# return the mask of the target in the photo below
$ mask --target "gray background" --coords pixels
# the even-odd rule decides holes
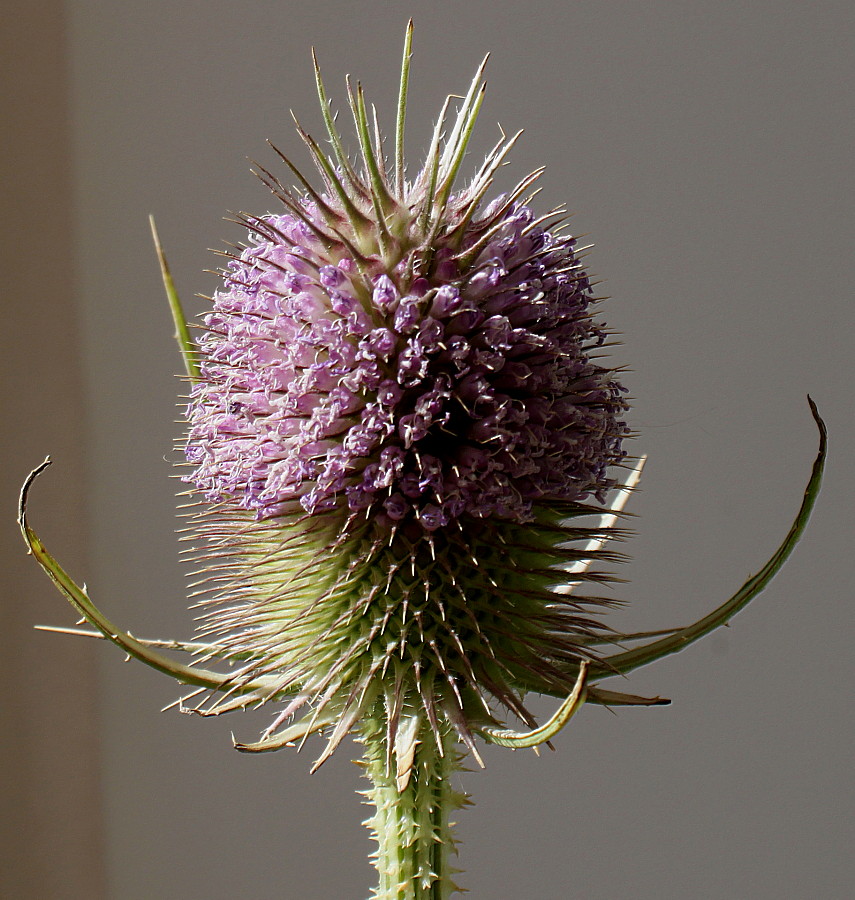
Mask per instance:
[[[38,309],[8,340],[7,363],[18,376],[28,363],[39,378],[11,380],[19,413],[10,430],[40,434],[39,440],[9,440],[7,469],[15,483],[50,450],[57,463],[39,484],[35,523],[110,616],[141,636],[188,636],[191,628],[177,552],[170,458],[180,366],[145,219],[155,213],[182,296],[213,290],[211,248],[240,235],[220,220],[227,210],[267,211],[273,202],[248,172],[247,155],[271,163],[266,137],[301,156],[288,108],[319,134],[308,50],[316,46],[335,104],[343,107],[345,72],[361,77],[390,129],[403,29],[409,13],[417,19],[408,154],[415,165],[444,94],[463,91],[483,53],[492,51],[476,153],[493,143],[498,120],[508,132],[525,127],[508,179],[546,163],[542,206],[568,203],[576,230],[596,242],[589,265],[605,282],[604,318],[623,338],[613,358],[630,369],[636,448],[651,458],[631,511],[639,515],[619,595],[632,602],[614,621],[628,629],[685,624],[725,598],[769,557],[794,516],[817,444],[804,395],[810,391],[828,422],[832,446],[826,485],[807,536],[776,582],[729,629],[632,677],[625,689],[671,696],[672,707],[618,712],[586,707],[556,743],[556,753],[486,752],[488,768],[464,779],[477,804],[460,815],[462,883],[474,898],[845,898],[852,886],[852,658],[853,416],[851,4],[664,2],[389,3],[91,2],[69,0],[63,32],[57,3],[37,4],[65,43],[46,44],[42,26],[20,32],[34,49],[20,58],[68,66],[68,80],[12,108],[13,123],[52,110],[52,123],[33,144],[45,158],[17,188],[34,198],[6,215],[21,254],[4,273],[3,306]],[[11,674],[5,704],[31,719],[27,730],[4,739],[20,806],[45,816],[6,869],[10,898],[354,898],[366,896],[371,879],[351,746],[310,778],[311,755],[287,752],[250,759],[232,752],[230,735],[253,737],[259,720],[239,715],[208,721],[157,711],[176,696],[176,686],[105,646],[69,651],[63,638],[28,633],[30,617],[71,625],[73,616],[39,579],[5,600],[33,654]],[[33,659],[53,661],[70,652],[79,667],[36,678]],[[63,171],[65,188],[45,193],[43,175]],[[22,832],[6,814],[7,844]],[[21,713],[24,686],[37,692]]]

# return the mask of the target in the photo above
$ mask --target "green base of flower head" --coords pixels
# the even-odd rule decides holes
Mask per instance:
[[[532,690],[570,695],[579,676],[579,653],[595,658],[597,645],[611,642],[613,635],[584,613],[586,606],[601,607],[605,601],[569,595],[560,589],[562,580],[598,582],[605,576],[581,568],[593,559],[614,559],[600,548],[572,550],[566,545],[590,543],[602,530],[575,524],[570,516],[591,515],[588,507],[541,511],[533,523],[482,522],[414,544],[403,534],[378,533],[371,523],[344,528],[336,515],[314,518],[309,529],[301,520],[256,522],[248,514],[219,511],[203,515],[194,528],[203,577],[200,583],[202,615],[200,633],[217,647],[216,655],[239,664],[231,680],[231,688],[198,709],[209,715],[271,699],[270,679],[275,672],[275,697],[288,699],[287,713],[256,743],[239,745],[245,751],[275,750],[337,722],[315,767],[325,761],[351,728],[384,696],[390,729],[397,730],[406,710],[417,709],[437,746],[450,726],[478,758],[473,733],[489,734],[498,727],[497,702],[533,728],[534,720],[524,705],[524,693]],[[210,598],[206,562],[215,557],[216,586]],[[302,725],[291,725],[289,719],[307,709]],[[264,691],[250,692],[253,683],[265,683]]]

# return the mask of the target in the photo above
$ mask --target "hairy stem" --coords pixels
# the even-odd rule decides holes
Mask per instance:
[[[451,814],[465,803],[467,797],[452,786],[452,776],[460,767],[460,758],[454,733],[443,733],[441,748],[425,722],[417,727],[410,769],[407,748],[398,741],[392,753],[388,753],[386,711],[379,705],[375,713],[364,721],[360,739],[364,746],[365,773],[372,785],[364,794],[376,810],[366,822],[378,847],[373,857],[378,877],[378,883],[371,900],[446,900],[457,890],[451,878],[449,858],[454,849]]]

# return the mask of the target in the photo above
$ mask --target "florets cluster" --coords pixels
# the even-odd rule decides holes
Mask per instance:
[[[225,287],[214,296],[214,311],[206,317],[201,380],[191,404],[187,456],[196,466],[192,478],[210,500],[233,499],[263,519],[289,513],[297,502],[307,514],[341,509],[369,512],[378,524],[417,524],[431,533],[464,516],[530,521],[535,502],[581,499],[610,487],[607,467],[621,458],[621,387],[591,357],[606,335],[589,313],[593,293],[570,236],[558,236],[538,226],[529,207],[500,197],[467,223],[453,202],[431,247],[431,262],[418,265],[424,249],[417,244],[387,271],[381,258],[357,261],[344,248],[319,236],[324,223],[309,198],[301,204],[317,230],[287,213],[253,220],[249,246],[227,267]],[[419,210],[410,210],[405,227],[415,228]],[[490,240],[473,252],[487,231]]]

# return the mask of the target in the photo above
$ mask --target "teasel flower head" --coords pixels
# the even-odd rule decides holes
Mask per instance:
[[[390,737],[400,732],[403,720],[424,720],[437,736],[449,724],[473,749],[472,732],[509,711],[532,725],[522,697],[528,689],[570,693],[603,628],[595,616],[606,601],[562,594],[566,582],[597,577],[582,572],[584,557],[570,542],[592,536],[574,520],[603,502],[614,484],[613,467],[624,459],[626,392],[602,358],[607,334],[576,239],[560,228],[561,210],[538,216],[528,198],[539,171],[527,176],[510,192],[491,197],[492,180],[516,140],[502,137],[467,185],[458,187],[458,175],[484,93],[481,67],[451,123],[446,102],[422,168],[410,178],[402,145],[409,56],[405,55],[394,159],[387,163],[378,122],[370,120],[361,85],[347,87],[361,158],[356,164],[345,155],[319,73],[318,90],[333,152],[331,157],[297,124],[321,177],[317,188],[281,153],[300,185],[293,191],[260,165],[257,172],[282,204],[281,212],[239,216],[249,238],[228,259],[199,343],[199,377],[189,403],[185,479],[202,498],[199,555],[217,579],[201,629],[227,656],[247,660],[242,678],[275,675],[277,695],[293,691],[285,719],[306,703],[311,723],[333,728],[327,753],[375,703],[385,704]],[[294,726],[265,735],[266,747],[294,739]]]

